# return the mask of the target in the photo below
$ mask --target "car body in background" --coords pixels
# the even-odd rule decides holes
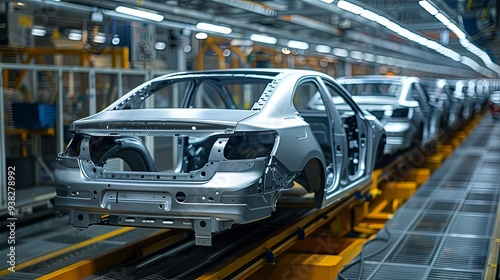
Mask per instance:
[[[481,105],[481,110],[485,108],[488,103],[489,97],[493,90],[491,84],[493,83],[489,80],[485,79],[479,79],[477,82],[477,92],[479,93],[479,97]]]
[[[427,79],[425,80],[421,80],[428,93],[430,98],[436,105],[437,114],[441,116],[435,119],[440,122],[436,124],[440,129],[445,130],[449,128],[453,129],[459,127],[462,121],[463,103],[454,94],[450,82],[445,79]]]
[[[500,114],[500,91],[493,91],[489,96],[488,101],[488,105],[489,107],[493,118],[498,118],[498,117]]]
[[[293,187],[295,182],[314,195],[313,201],[319,209],[353,195],[358,191],[368,188],[376,161],[384,149],[385,137],[383,127],[375,117],[362,111],[354,102],[347,91],[328,75],[315,71],[283,69],[235,69],[174,73],[157,78],[140,85],[99,113],[74,122],[70,127],[73,137],[66,150],[58,155],[55,173],[56,191],[56,210],[69,213],[70,224],[77,228],[85,228],[93,224],[194,229],[197,245],[211,245],[211,234],[231,228],[235,224],[252,222],[269,216],[275,209],[280,195]],[[340,115],[332,101],[332,97],[343,99],[348,108]],[[323,107],[321,111],[308,107],[311,97],[319,95]],[[165,158],[174,160],[173,166],[160,166]],[[159,150],[155,147],[168,147]]]
[[[397,151],[406,149],[419,144],[424,140],[430,137],[437,128],[433,125],[434,111],[435,106],[432,103],[419,78],[402,76],[385,76],[374,75],[370,76],[359,76],[338,78],[337,81],[349,91],[353,97],[354,101],[362,108],[368,111],[377,117],[385,127],[387,138],[385,154],[391,154]]]
[[[469,89],[469,80],[456,80],[451,82],[455,84],[450,86],[454,92],[454,96],[462,101],[463,107],[462,115],[463,121],[467,121],[474,117],[475,113],[475,100],[474,102],[475,97]]]
[[[484,90],[482,86],[482,81],[480,80],[473,79],[468,81],[468,93],[474,104],[474,115],[479,114],[486,103],[487,99],[484,98],[483,94]]]

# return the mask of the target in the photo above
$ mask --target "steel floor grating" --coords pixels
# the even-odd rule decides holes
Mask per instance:
[[[489,117],[485,117],[464,142],[448,158],[402,207],[377,235],[375,242],[366,245],[363,249],[364,264],[361,279],[379,280],[394,279],[456,279],[460,280],[483,279],[497,219],[497,214],[500,191],[500,182],[498,175],[500,168],[500,124]],[[358,279],[361,267],[358,256],[348,265],[339,279]],[[385,246],[387,247],[374,256],[368,256]],[[390,241],[384,240],[390,236]]]

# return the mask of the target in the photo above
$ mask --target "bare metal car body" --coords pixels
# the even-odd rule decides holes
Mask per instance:
[[[463,105],[463,109],[462,116],[464,121],[467,121],[473,118],[475,114],[475,95],[473,94],[473,90],[469,88],[470,83],[466,80],[459,80],[455,81],[454,91],[454,96],[461,101]]]
[[[427,91],[432,101],[433,99],[436,106],[436,110],[439,114],[438,118],[435,119],[439,122],[436,124],[439,129],[445,130],[449,128],[456,129],[462,122],[463,104],[461,100],[454,95],[453,90],[448,80],[443,79],[438,79],[434,80],[422,80],[423,84]]]
[[[360,76],[337,78],[338,83],[345,87],[352,95],[355,102],[362,108],[375,115],[381,122],[384,126],[387,137],[387,142],[385,150],[385,154],[391,154],[397,151],[404,150],[429,138],[436,130],[434,118],[434,113],[435,107],[430,101],[427,93],[421,83],[420,79],[415,77],[397,76],[386,76],[373,75],[369,76]]]
[[[375,117],[363,113],[350,98],[349,94],[330,77],[316,71],[281,69],[237,69],[179,73],[169,74],[144,83],[99,113],[74,122],[70,129],[74,135],[66,150],[58,156],[55,174],[56,188],[56,210],[69,213],[70,224],[78,228],[85,228],[92,224],[103,224],[168,228],[194,229],[197,245],[210,245],[212,234],[229,228],[234,224],[251,222],[271,215],[281,194],[291,189],[296,181],[312,194],[317,208],[325,207],[368,186],[378,151],[383,150],[385,138],[383,128]],[[351,106],[352,112],[341,119],[330,97],[333,93],[344,97]],[[304,105],[317,92],[325,102],[324,110],[313,110]],[[152,138],[158,146],[174,143],[165,153],[148,148]],[[124,170],[111,168],[108,163],[114,159],[123,160],[128,167]],[[172,168],[158,166],[163,159],[174,157],[176,162]],[[156,97],[170,94],[178,97],[176,102],[162,100]]]

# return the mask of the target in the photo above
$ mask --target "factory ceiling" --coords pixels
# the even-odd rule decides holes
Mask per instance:
[[[161,28],[193,32],[200,31],[197,25],[200,21],[232,28],[230,34],[212,34],[224,37],[248,40],[252,34],[265,35],[276,38],[275,47],[286,46],[290,40],[309,43],[302,52],[318,52],[328,55],[338,56],[342,59],[377,63],[378,56],[389,58],[389,63],[408,63],[437,69],[436,73],[450,72],[495,77],[500,75],[500,67],[495,63],[500,63],[500,40],[497,36],[498,28],[497,0],[367,0],[363,1],[323,0],[262,0],[258,1],[230,0],[115,0],[100,1],[94,0],[24,0],[25,6],[16,8],[30,10],[34,16],[34,24],[62,30],[67,29],[81,29],[93,24],[91,17],[91,13],[102,13],[103,22],[137,20],[133,15],[126,15],[115,10],[119,5],[151,12],[164,16],[160,22],[144,21],[153,23]],[[430,4],[437,12],[439,16],[424,8],[425,4]],[[346,53],[334,52],[339,49],[349,51]],[[113,30],[108,30],[108,36],[112,37]]]

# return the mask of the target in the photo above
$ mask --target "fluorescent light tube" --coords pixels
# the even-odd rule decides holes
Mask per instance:
[[[156,13],[143,10],[135,9],[123,6],[118,6],[115,10],[116,12],[125,14],[141,18],[158,22],[161,22],[164,18],[164,16],[157,14]]]
[[[363,59],[368,62],[375,62],[375,55],[370,53],[364,53],[364,55]]]
[[[334,2],[336,0],[320,0],[323,2],[330,4]]]
[[[164,42],[159,41],[154,44],[154,48],[157,50],[164,50],[166,47],[166,43]]]
[[[460,39],[465,39],[466,37],[466,35],[459,27],[452,23],[451,22],[448,26],[449,29]]]
[[[438,11],[433,5],[428,2],[424,0],[420,1],[419,0],[419,5],[423,8],[430,14],[434,16],[435,15],[439,12]]]
[[[355,14],[359,14],[364,10],[363,8],[359,6],[343,0],[342,0],[337,3],[337,5],[338,7],[345,10]]]
[[[259,34],[251,34],[250,37],[251,40],[257,42],[265,43],[270,44],[276,44],[277,42],[277,38],[265,35]]]
[[[195,38],[199,40],[203,40],[208,38],[208,34],[203,32],[200,32],[195,34]]]
[[[35,27],[33,27],[32,31],[31,29],[31,33],[33,36],[37,36],[42,37],[46,35],[46,30],[41,28]]]
[[[98,33],[98,34],[94,36],[93,41],[93,42],[98,43],[105,43],[106,41],[106,37],[104,33]]]
[[[440,13],[439,13],[435,15],[436,19],[437,19],[441,22],[446,26],[450,25],[450,23],[451,23],[447,17]]]
[[[69,40],[78,41],[82,39],[82,33],[80,32],[71,32],[68,34],[68,38]]]
[[[387,60],[388,59],[384,56],[378,55],[376,57],[376,62],[382,64],[386,64]]]
[[[362,60],[364,56],[363,53],[364,52],[356,51],[351,51],[350,53],[350,57],[356,60]]]
[[[215,33],[228,34],[232,33],[232,29],[228,27],[212,24],[211,23],[199,22],[196,26],[197,29],[208,31],[215,32]]]
[[[361,16],[369,20],[373,21],[377,21],[380,17],[381,16],[371,11],[365,9],[360,13],[360,17]]]
[[[342,57],[348,57],[349,55],[349,51],[345,49],[339,48],[334,48],[332,52],[335,56]]]
[[[316,51],[322,53],[330,53],[331,51],[331,47],[326,45],[317,45],[315,48]]]
[[[306,42],[299,41],[293,40],[289,40],[291,41],[288,41],[287,45],[289,48],[293,48],[298,49],[305,50],[309,48],[309,44]]]

